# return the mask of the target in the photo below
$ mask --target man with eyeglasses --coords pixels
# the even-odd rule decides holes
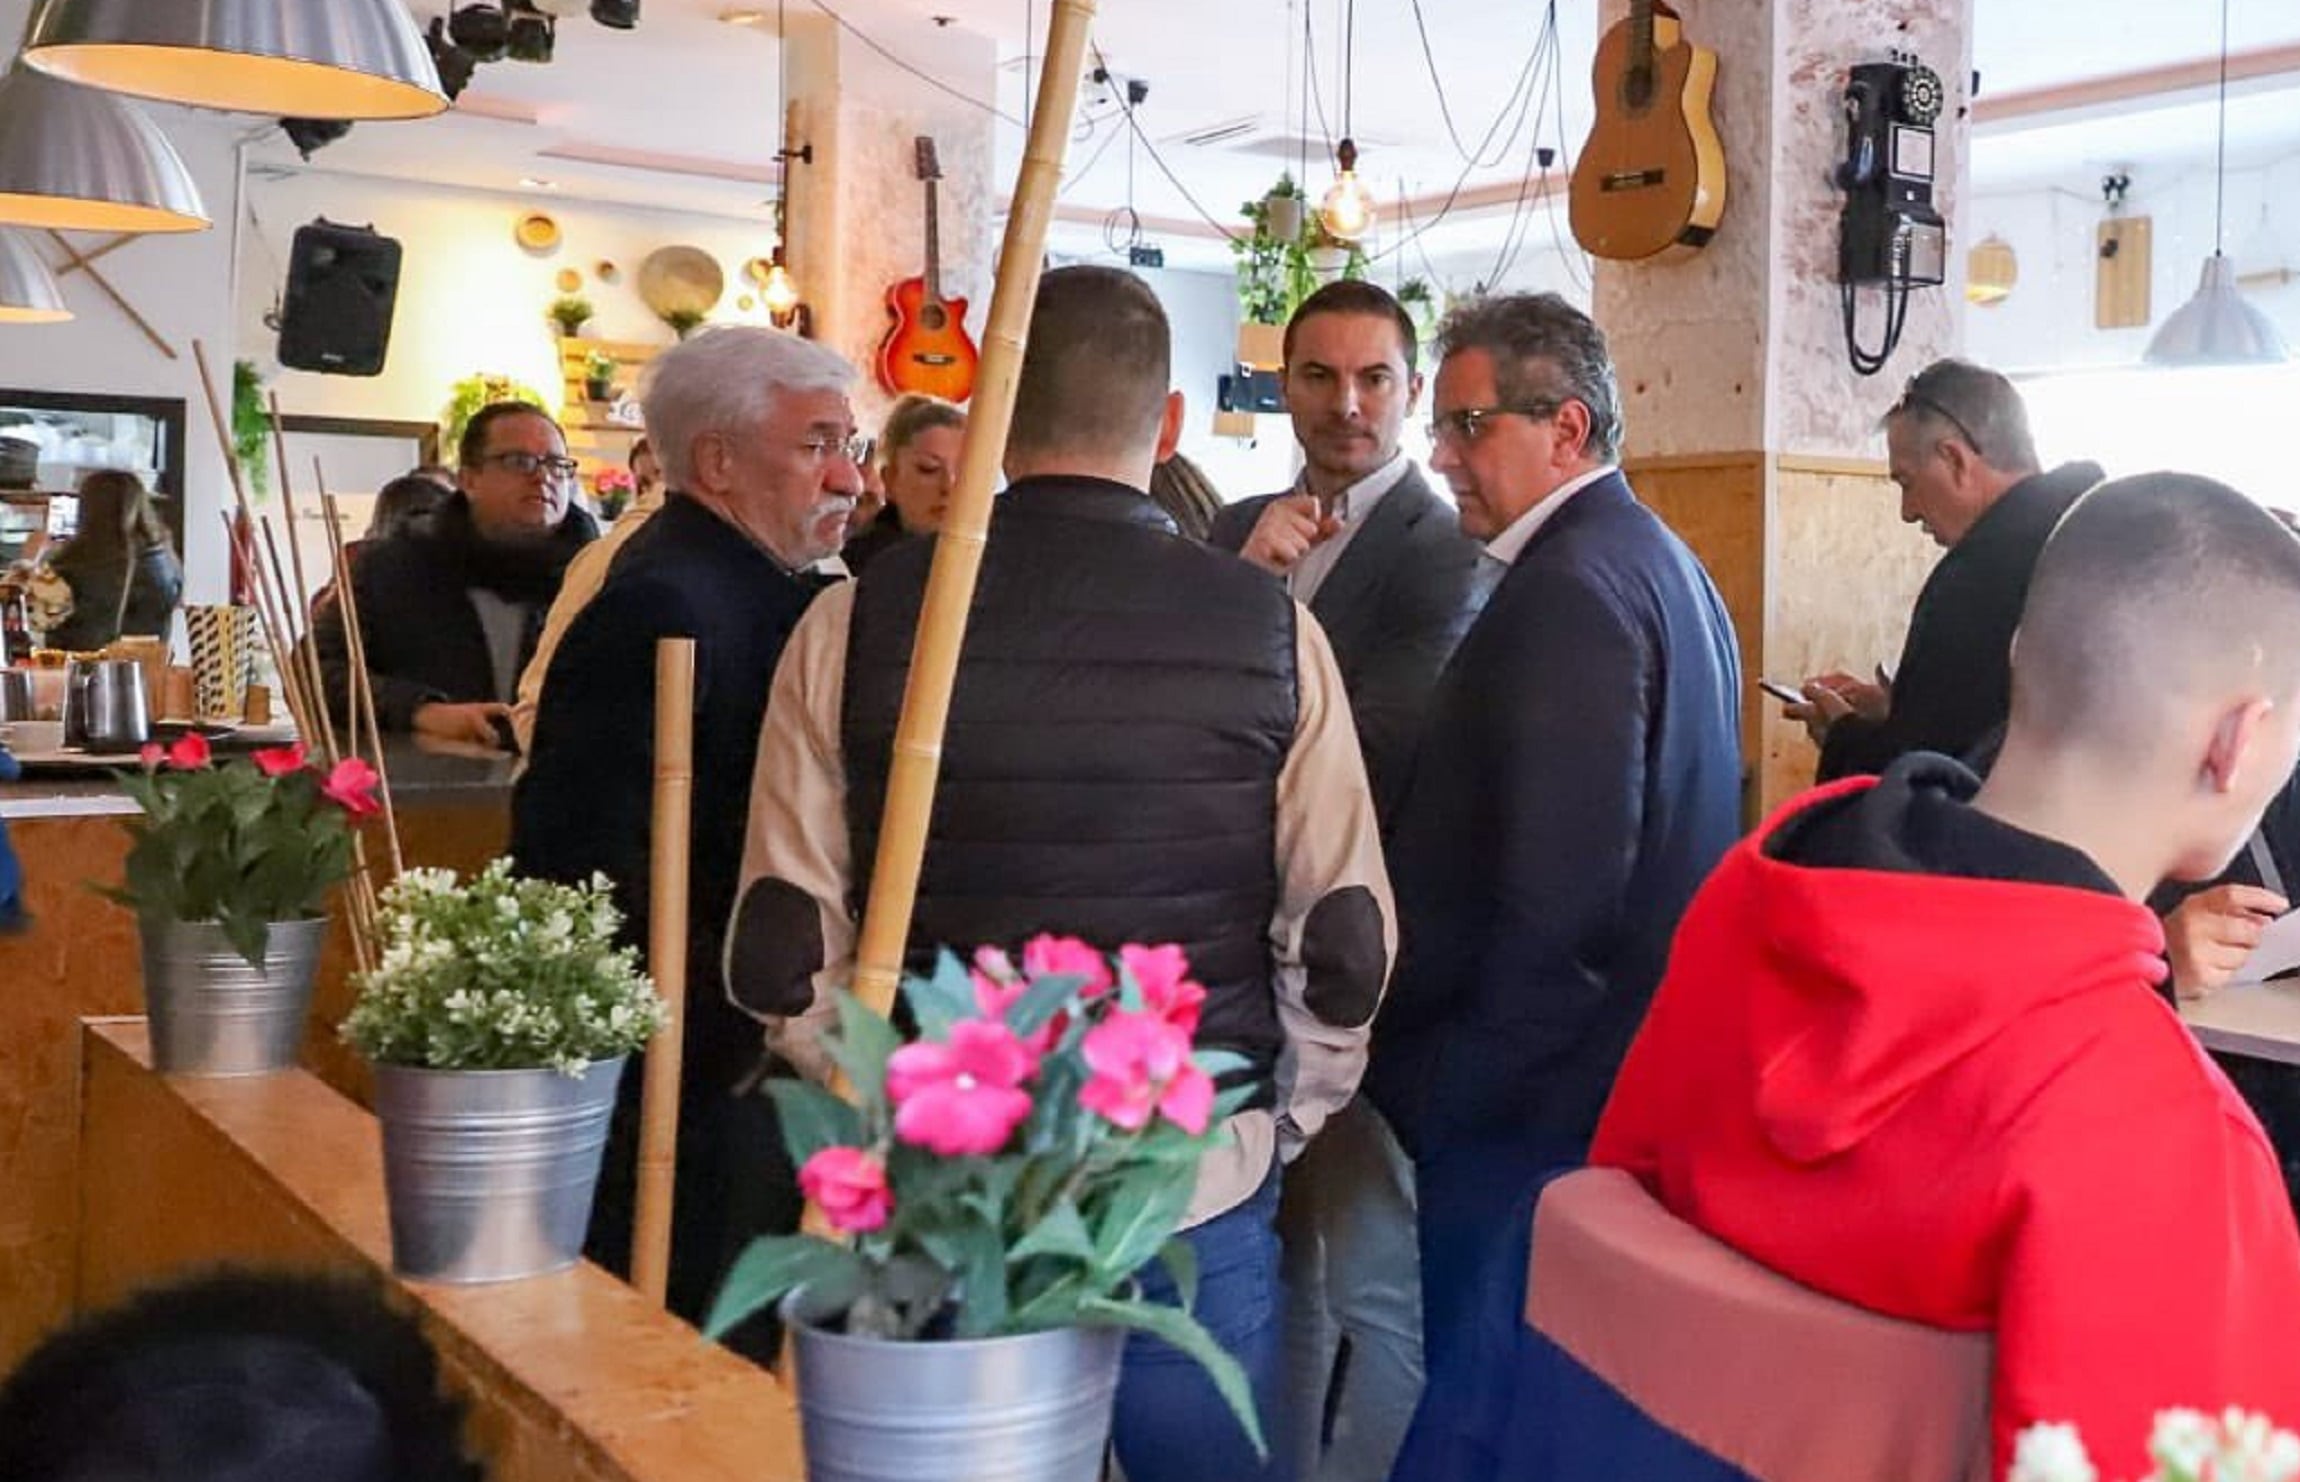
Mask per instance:
[[[1739,666],[1733,628],[1717,591],[1691,551],[1636,498],[1617,467],[1623,430],[1619,393],[1603,332],[1555,293],[1480,298],[1452,312],[1439,332],[1431,465],[1454,490],[1464,533],[1482,541],[1499,581],[1438,683],[1389,853],[1402,924],[1399,967],[1376,1029],[1366,1087],[1415,1160],[1428,1388],[1396,1476],[1441,1479],[1475,1474],[1460,1447],[1481,1430],[1508,1365],[1486,1365],[1480,1324],[1515,1325],[1529,1234],[1529,1189],[1583,1159],[1621,1058],[1661,976],[1676,923],[1698,885],[1740,832]]]
[[[563,434],[551,416],[528,403],[508,401],[484,406],[468,422],[459,444],[459,489],[439,508],[425,531],[373,543],[353,571],[366,663],[381,728],[493,748],[510,744],[510,702],[571,559],[599,533],[590,516],[569,504],[577,462],[567,456]],[[316,608],[312,629],[330,705],[341,720],[348,707],[351,659],[340,606],[331,602]]]
[[[728,1264],[752,1235],[796,1228],[795,1187],[766,1098],[734,1093],[760,1069],[760,1030],[729,1003],[720,973],[721,943],[737,887],[755,753],[772,677],[794,626],[826,582],[809,568],[838,549],[861,484],[861,446],[847,394],[855,370],[829,347],[760,326],[726,326],[705,331],[665,351],[646,366],[639,393],[648,433],[666,475],[665,499],[614,556],[601,589],[571,622],[542,680],[530,763],[515,792],[510,853],[521,873],[572,882],[602,872],[613,882],[631,945],[648,941],[656,646],[663,637],[696,641],[687,1006],[669,1296],[672,1311],[698,1321]],[[628,1267],[638,1078],[626,1077],[587,1250],[593,1259],[618,1271]],[[730,1346],[760,1360],[772,1358],[771,1323],[753,1323],[729,1336]]]
[[[1916,600],[1897,669],[1872,681],[1841,671],[1811,677],[1802,688],[1807,701],[1784,712],[1804,724],[1821,749],[1818,780],[1881,772],[1905,752],[1928,751],[1965,759],[2002,729],[2010,707],[2010,644],[2037,558],[2053,528],[2078,495],[2104,478],[2099,465],[2080,461],[2041,471],[2021,397],[2005,376],[1962,359],[1935,361],[1910,379],[1884,419],[1891,477],[1901,492],[1901,519],[1920,525],[1945,551]]]

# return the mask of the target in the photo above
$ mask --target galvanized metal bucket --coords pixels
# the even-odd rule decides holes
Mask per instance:
[[[894,1342],[846,1336],[793,1320],[786,1305],[786,1321],[794,1334],[803,1443],[809,1482],[918,1482],[924,1478],[966,1478],[970,1482],[1100,1482],[1125,1334],[1116,1329],[1079,1327],[983,1340],[946,1342]]]
[[[324,918],[271,923],[262,967],[251,966],[214,922],[140,921],[143,979],[155,1068],[163,1073],[210,1076],[255,1075],[293,1068],[296,1062],[328,921]]]
[[[581,1253],[624,1059],[593,1062],[579,1077],[551,1070],[445,1071],[376,1064],[376,1110],[382,1126],[394,1270],[411,1278],[454,1283],[501,1282],[573,1266]]]

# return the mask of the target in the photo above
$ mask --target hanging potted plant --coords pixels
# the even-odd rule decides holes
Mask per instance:
[[[870,1457],[869,1477],[989,1475],[1016,1454],[1038,1458],[1034,1479],[1099,1479],[1125,1331],[1151,1332],[1202,1364],[1258,1448],[1262,1435],[1243,1371],[1186,1310],[1142,1300],[1134,1276],[1153,1259],[1165,1261],[1187,1301],[1196,1281],[1191,1248],[1173,1238],[1194,1189],[1198,1161],[1251,1089],[1217,1091],[1214,1077],[1245,1062],[1224,1052],[1192,1052],[1203,988],[1189,980],[1180,949],[1124,947],[1114,966],[1082,942],[1041,937],[1025,947],[1020,971],[997,949],[978,951],[972,972],[946,953],[932,978],[909,978],[902,991],[921,1037],[905,1046],[893,1026],[844,994],[831,1054],[857,1093],[858,1105],[802,1081],[769,1081],[802,1188],[843,1239],[799,1235],[756,1240],[731,1269],[708,1323],[719,1334],[778,1299],[794,1336],[803,1439],[811,1482],[860,1482],[849,1458]]]
[[[254,362],[242,358],[234,363],[232,415],[233,453],[257,496],[267,495],[270,442],[270,425],[260,374]]]
[[[613,380],[619,365],[615,358],[601,350],[594,349],[586,353],[585,362],[584,385],[586,398],[597,403],[612,400],[614,393]]]
[[[352,869],[351,821],[379,810],[372,792],[378,776],[364,760],[349,756],[324,775],[311,766],[301,745],[255,752],[251,757],[215,766],[206,739],[192,731],[169,747],[145,746],[142,773],[122,775],[121,784],[143,811],[124,825],[131,839],[123,885],[102,892],[136,911],[155,1068],[168,1073],[241,1076],[285,1069],[295,1064],[325,929],[324,898]]]
[[[547,315],[557,326],[562,337],[571,338],[579,335],[594,313],[593,307],[588,300],[579,296],[568,295],[557,298],[548,306]]]
[[[1231,236],[1231,247],[1237,260],[1236,279],[1241,321],[1236,358],[1239,363],[1261,369],[1276,369],[1282,361],[1282,329],[1306,289],[1298,292],[1293,269],[1303,216],[1303,199],[1290,174],[1284,174],[1264,197],[1244,203],[1241,208],[1250,230]]]
[[[374,1064],[394,1268],[404,1276],[450,1282],[499,1281],[563,1269],[580,1258],[616,1088],[626,1059],[666,1023],[667,1011],[629,949],[614,945],[620,917],[603,876],[579,887],[515,877],[502,858],[465,884],[447,870],[407,870],[381,896],[379,965],[356,979],[358,998],[341,1035]]]
[[[1396,297],[1415,325],[1418,337],[1425,342],[1432,338],[1443,313],[1443,306],[1428,280],[1417,276],[1406,280],[1398,289]]]

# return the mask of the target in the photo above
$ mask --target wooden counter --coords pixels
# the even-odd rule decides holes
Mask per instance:
[[[150,1070],[145,1024],[133,1018],[83,1026],[85,1212],[76,1240],[78,1300],[92,1307],[191,1267],[224,1260],[389,1273],[389,1251],[380,1141],[372,1118],[308,1073],[224,1079],[161,1077]],[[770,1375],[714,1345],[596,1267],[586,1264],[548,1277],[477,1286],[395,1283],[441,1354],[451,1384],[470,1404],[472,1437],[499,1482],[804,1482],[797,1417],[791,1398]]]
[[[77,1207],[76,1140],[79,1113],[77,1024],[80,1018],[142,1013],[140,954],[133,915],[88,887],[120,880],[128,839],[119,825],[136,807],[109,778],[33,779],[0,785],[0,811],[24,870],[29,932],[0,938],[0,1370],[70,1311],[73,1218]],[[501,852],[508,836],[509,761],[429,753],[396,742],[387,752],[408,862],[473,871]],[[350,1006],[349,951],[339,918],[324,955],[302,1062],[328,1082],[364,1103],[368,1086],[365,1066],[336,1040],[335,1027]]]

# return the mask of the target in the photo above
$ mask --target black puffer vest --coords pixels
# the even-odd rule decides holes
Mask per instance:
[[[1294,609],[1279,584],[1239,559],[1183,539],[1145,494],[1097,479],[1025,479],[999,498],[965,638],[910,941],[913,967],[928,966],[937,947],[1016,946],[1041,931],[1076,936],[1108,951],[1128,942],[1180,944],[1208,994],[1199,1040],[1253,1059],[1266,1090],[1283,1038],[1274,1003],[1268,933],[1276,902],[1275,793],[1297,720]],[[842,741],[857,893],[866,890],[933,541],[918,540],[883,551],[857,582],[846,667]]]

